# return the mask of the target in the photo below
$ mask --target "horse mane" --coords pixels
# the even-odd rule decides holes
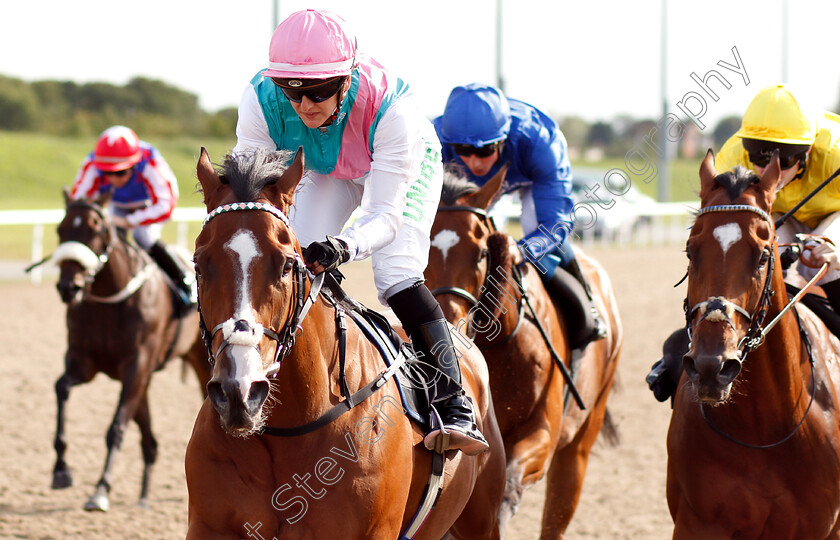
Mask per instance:
[[[238,202],[246,202],[256,200],[265,186],[274,183],[288,167],[294,156],[294,152],[286,150],[280,151],[272,151],[264,149],[258,149],[248,152],[226,155],[219,171],[221,183],[229,184]]]
[[[758,183],[760,179],[753,171],[747,169],[740,165],[731,170],[716,176],[714,181],[724,188],[733,202],[745,192],[748,187],[754,183]]]
[[[509,237],[505,232],[497,231],[490,234],[487,240],[487,277],[493,277],[497,283],[511,282],[512,278],[513,260],[509,251]],[[485,302],[485,306],[492,306],[493,316],[500,317],[499,306],[509,303],[510,298],[497,287],[487,287],[481,298],[485,300],[489,297],[489,302]]]
[[[443,185],[440,200],[443,205],[454,205],[457,200],[464,196],[469,195],[478,191],[479,186],[468,179],[462,167],[457,164],[448,164],[444,170]]]

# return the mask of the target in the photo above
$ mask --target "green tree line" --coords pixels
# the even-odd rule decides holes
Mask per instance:
[[[123,86],[100,82],[82,83],[48,80],[28,82],[16,78],[0,75],[0,130],[34,132],[65,136],[95,136],[111,125],[120,124],[129,125],[144,137],[161,136],[229,137],[234,133],[237,116],[236,108],[232,107],[209,113],[200,109],[198,96],[154,79],[136,76]]]

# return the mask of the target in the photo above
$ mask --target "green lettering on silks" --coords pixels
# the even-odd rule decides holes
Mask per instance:
[[[404,217],[411,219],[419,223],[423,220],[424,213],[421,205],[417,205],[411,201],[407,201],[405,207],[406,207],[403,213]],[[416,213],[411,212],[413,209]]]

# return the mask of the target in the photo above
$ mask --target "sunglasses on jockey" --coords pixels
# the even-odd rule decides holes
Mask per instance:
[[[775,144],[765,141],[761,141],[750,139],[743,139],[743,145],[748,154],[750,161],[757,167],[764,167],[768,166],[772,158],[774,151],[778,150],[780,166],[781,170],[787,170],[794,166],[800,161],[804,164],[810,145]]]
[[[322,103],[337,94],[346,79],[345,75],[324,80],[310,80],[279,78],[271,78],[273,83],[280,88],[287,99],[291,102],[297,104],[301,103],[304,96],[314,103]]]
[[[498,149],[499,143],[495,142],[487,145],[478,147],[466,144],[451,144],[452,149],[456,155],[465,157],[467,156],[474,155],[479,158],[485,158],[491,156]]]
[[[749,159],[756,167],[764,167],[768,166],[772,158],[772,153],[761,153],[759,154],[749,153]],[[780,169],[785,170],[789,169],[797,164],[804,156],[798,155],[791,156],[780,156]]]
[[[123,177],[128,175],[132,173],[133,168],[129,168],[124,170],[114,171],[99,171],[102,176],[108,176]]]

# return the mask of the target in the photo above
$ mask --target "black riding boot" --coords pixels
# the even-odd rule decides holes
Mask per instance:
[[[435,368],[438,372],[430,401],[441,417],[443,424],[443,430],[432,413],[432,431],[425,436],[424,443],[428,449],[434,449],[438,438],[444,430],[450,440],[441,439],[442,449],[459,449],[468,455],[476,455],[490,448],[477,426],[472,402],[462,388],[460,368],[448,325],[437,302],[423,283],[419,281],[416,285],[392,295],[387,301],[409,335],[420,359]]]
[[[183,316],[193,310],[197,302],[197,291],[194,279],[186,273],[172,256],[162,241],[158,241],[150,248],[149,252],[153,259],[171,280],[175,287],[177,300],[175,309],[178,316]]]
[[[606,324],[595,306],[589,285],[575,257],[564,266],[558,267],[554,274],[546,284],[549,291],[555,298],[559,298],[564,304],[567,300],[563,297],[568,294],[572,294],[577,298],[586,298],[589,306],[583,306],[583,311],[579,321],[567,321],[570,325],[570,349],[584,349],[590,342],[602,339],[608,334]],[[568,280],[564,273],[572,276],[576,281]],[[578,301],[571,298],[569,301]]]

